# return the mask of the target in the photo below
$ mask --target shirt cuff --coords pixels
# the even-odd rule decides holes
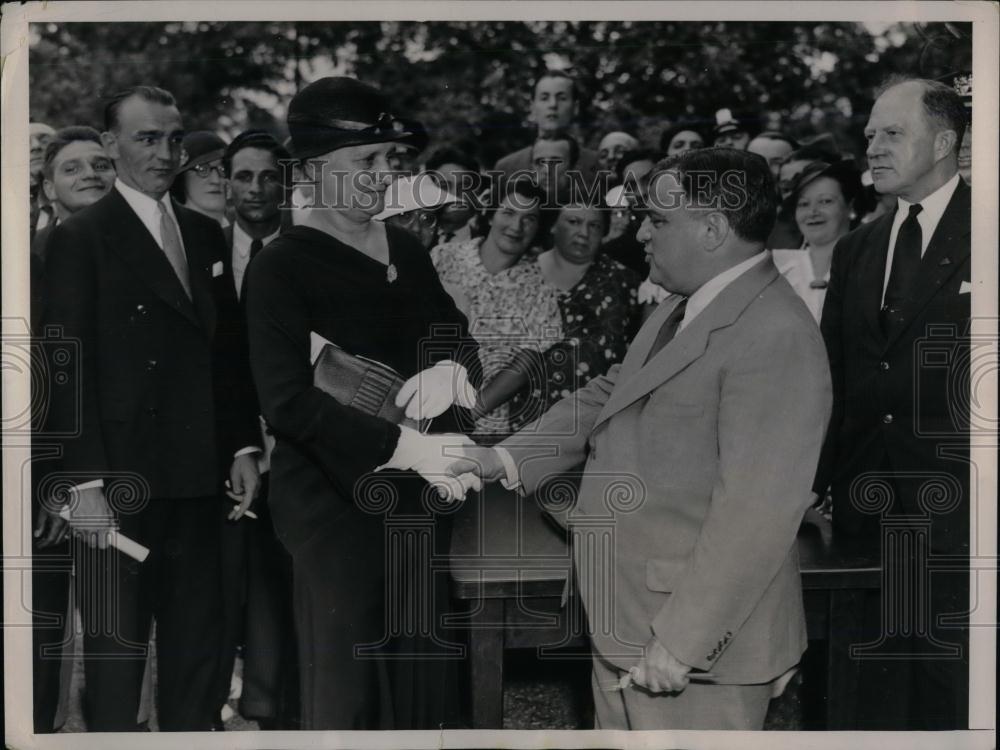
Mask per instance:
[[[244,455],[252,454],[261,452],[261,448],[254,446],[248,446],[234,453],[234,458]]]
[[[521,482],[517,466],[511,454],[503,447],[496,445],[494,449],[498,455],[503,465],[506,476],[501,482],[502,486],[508,490],[521,490]]]
[[[98,479],[75,485],[70,489],[77,492],[88,489],[97,488],[104,488],[104,483],[103,479]]]

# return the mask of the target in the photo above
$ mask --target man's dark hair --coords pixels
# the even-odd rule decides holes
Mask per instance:
[[[780,131],[772,130],[760,132],[755,138],[766,138],[771,140],[782,141],[789,145],[794,150],[800,149],[800,144],[794,138],[787,134]]]
[[[696,208],[700,206],[722,211],[736,235],[745,241],[763,245],[772,230],[777,210],[777,192],[769,166],[763,157],[744,151],[726,148],[711,147],[684,153],[658,162],[652,178],[663,172],[670,172],[676,175],[689,202]]]
[[[88,126],[68,126],[57,131],[46,147],[42,172],[45,178],[52,179],[53,175],[53,165],[55,158],[65,147],[74,142],[83,141],[93,142],[103,147],[100,135],[96,129]]]
[[[662,152],[653,149],[645,148],[639,148],[624,152],[614,167],[615,173],[616,185],[624,183],[624,170],[629,164],[640,161],[649,161],[655,164],[660,161],[663,155]],[[693,128],[683,128],[693,130]]]
[[[575,138],[568,135],[563,135],[552,138],[538,138],[532,143],[530,151],[530,162],[534,167],[534,157],[535,145],[540,141],[548,141],[555,142],[564,141],[568,142],[570,147],[569,160],[569,167],[573,167],[576,165],[580,151],[579,145]]]
[[[170,92],[158,87],[146,85],[138,85],[116,92],[107,98],[104,109],[104,131],[113,131],[119,126],[118,117],[120,109],[124,101],[134,96],[149,102],[167,106],[176,106],[176,101]]]
[[[231,177],[231,167],[233,158],[238,152],[247,148],[255,148],[271,152],[278,164],[278,169],[283,175],[285,171],[280,167],[281,163],[293,159],[287,149],[269,132],[257,129],[242,132],[227,146],[222,158],[223,167],[226,175]]]
[[[708,144],[710,140],[706,135],[700,123],[696,121],[690,122],[684,122],[682,121],[663,131],[659,140],[659,146],[661,154],[666,154],[673,139],[681,132],[695,132],[702,140],[703,144]]]
[[[558,69],[546,69],[537,77],[532,87],[532,100],[535,97],[539,83],[543,80],[549,78],[564,79],[570,81],[571,85],[571,90],[574,102],[580,102],[580,93],[578,80],[574,74],[570,71]]]

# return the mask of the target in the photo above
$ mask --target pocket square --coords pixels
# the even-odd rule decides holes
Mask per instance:
[[[224,269],[222,261],[218,261],[213,264],[212,269],[212,277],[214,278],[222,275]]]
[[[972,289],[971,283],[968,281],[962,281],[959,290],[959,294],[964,294],[971,293]]]

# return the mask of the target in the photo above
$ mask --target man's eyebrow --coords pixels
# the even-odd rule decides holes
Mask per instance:
[[[163,131],[153,129],[155,130],[150,130],[136,131],[135,135],[136,137],[155,136],[160,136],[164,135]]]

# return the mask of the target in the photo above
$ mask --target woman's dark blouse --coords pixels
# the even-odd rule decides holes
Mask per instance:
[[[249,268],[246,299],[252,370],[263,414],[275,437],[269,502],[279,536],[291,550],[352,513],[358,480],[391,457],[399,437],[399,427],[345,406],[313,386],[309,335],[314,332],[351,353],[383,362],[406,378],[442,359],[453,359],[467,365],[474,380],[478,371],[477,347],[468,335],[467,322],[442,287],[429,258],[416,239],[404,231],[387,225],[390,259],[398,275],[389,283],[386,266],[319,230],[296,225],[260,252]],[[456,430],[454,415],[447,413],[434,421],[433,432]]]
[[[564,341],[545,352],[543,381],[532,383],[527,390],[514,397],[510,410],[512,429],[516,430],[540,416],[552,405],[610,369],[611,365],[622,361],[640,322],[640,310],[637,300],[637,290],[643,278],[629,268],[601,251],[578,283],[568,291],[556,290],[557,302],[562,320]]]

